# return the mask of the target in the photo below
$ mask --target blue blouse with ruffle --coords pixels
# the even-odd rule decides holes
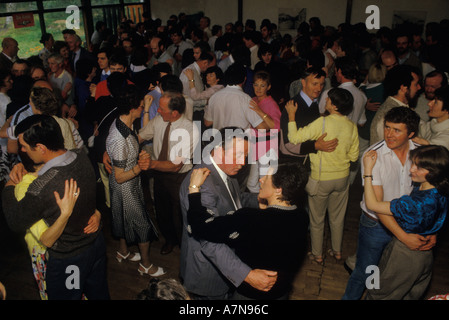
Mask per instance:
[[[419,187],[415,187],[412,191],[410,195],[406,195],[391,201],[390,205],[390,209],[401,228],[408,233],[414,233],[422,235],[427,235],[436,233],[443,225],[445,220],[448,209],[448,201],[447,197],[441,195],[436,188],[425,190],[419,190]]]

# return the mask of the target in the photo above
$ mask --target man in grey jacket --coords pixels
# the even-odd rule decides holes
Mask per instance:
[[[183,219],[183,236],[181,250],[180,274],[185,287],[193,299],[208,300],[220,300],[227,299],[230,292],[234,287],[238,287],[244,281],[257,289],[264,291],[269,291],[277,279],[277,272],[258,269],[252,269],[241,261],[226,244],[213,243],[196,238],[188,224],[187,215],[189,204],[188,198],[189,188],[198,188],[190,183],[190,172],[181,185],[180,196]],[[211,170],[210,176],[200,188],[202,203],[211,214],[222,216],[229,214],[242,207],[258,207],[257,194],[245,193],[240,193],[237,181],[234,177],[242,167],[248,152],[248,142],[242,129],[234,127],[227,127],[220,130],[212,143],[207,146],[203,153],[203,162],[194,168],[206,167]]]

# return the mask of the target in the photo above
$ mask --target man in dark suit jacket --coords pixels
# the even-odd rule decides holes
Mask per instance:
[[[76,73],[76,63],[78,60],[87,59],[94,61],[95,61],[95,58],[92,53],[91,53],[81,46],[82,40],[81,42],[81,38],[78,35],[74,34],[68,34],[67,37],[67,43],[69,47],[70,52],[69,59],[71,69],[75,71]]]
[[[188,224],[187,215],[189,204],[188,195],[189,189],[197,186],[190,186],[190,172],[183,181],[180,191],[181,208],[183,217],[183,235],[181,251],[180,274],[185,287],[193,299],[200,299],[219,300],[226,299],[228,292],[245,281],[259,290],[268,291],[274,284],[277,278],[277,272],[258,269],[252,269],[241,261],[226,244],[213,243],[196,238]],[[229,214],[242,207],[258,207],[257,194],[245,193],[240,193],[237,180],[233,178],[241,168],[248,151],[248,141],[243,138],[243,129],[231,127],[220,130],[219,137],[206,147],[212,149],[209,156],[206,152],[202,163],[193,168],[207,167],[212,172],[200,189],[202,202],[211,214],[222,216]],[[238,147],[232,149],[231,142]],[[242,135],[237,134],[240,129]],[[235,190],[234,197],[231,193]]]
[[[320,117],[318,103],[318,99],[322,92],[326,75],[324,71],[318,68],[311,67],[306,70],[301,77],[302,90],[292,100],[298,105],[298,109],[295,115],[296,126],[299,128],[306,126],[315,120]],[[338,143],[337,139],[324,141],[325,133],[317,140],[312,140],[296,145],[289,142],[288,137],[288,115],[285,108],[281,115],[280,123],[281,131],[280,161],[297,161],[299,157],[303,162],[309,159],[305,157],[310,153],[315,153],[318,151],[330,152],[334,151]]]
[[[13,60],[17,57],[18,49],[19,51],[18,43],[16,40],[10,37],[7,37],[3,39],[2,44],[2,51],[0,54],[0,69],[6,70],[10,71],[13,65]]]

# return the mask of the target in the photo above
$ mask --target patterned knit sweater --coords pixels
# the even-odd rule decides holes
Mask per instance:
[[[96,184],[94,170],[86,154],[82,151],[68,151],[75,152],[76,158],[71,163],[61,166],[54,166],[36,179],[30,186],[25,196],[21,201],[17,201],[14,195],[14,186],[8,186],[4,188],[2,196],[3,209],[7,223],[12,230],[18,232],[23,232],[42,218],[51,226],[60,215],[60,210],[55,200],[54,191],[58,192],[61,198],[64,194],[65,180],[74,179],[80,189],[80,194],[73,211],[61,236],[49,250],[50,257],[59,258],[65,258],[72,257],[81,253],[95,240],[101,228],[94,234],[85,234],[83,230],[87,226],[89,218],[95,213],[96,201]]]

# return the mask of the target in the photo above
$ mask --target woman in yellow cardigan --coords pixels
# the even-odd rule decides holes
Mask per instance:
[[[319,151],[315,154],[309,154],[311,163],[311,173],[307,187],[310,216],[311,251],[308,256],[312,261],[322,265],[324,263],[323,248],[324,223],[327,209],[329,216],[332,248],[328,250],[328,254],[338,260],[342,258],[341,254],[344,220],[348,199],[350,162],[354,162],[358,159],[359,149],[359,143],[357,126],[346,117],[353,110],[353,96],[347,89],[335,88],[329,91],[326,103],[326,111],[330,114],[319,118],[307,126],[297,129],[295,119],[297,105],[291,100],[286,105],[289,119],[288,128],[288,138],[291,143],[296,144],[306,141],[318,139],[323,133],[327,133],[326,139],[338,138],[338,146],[334,152],[323,152]]]

